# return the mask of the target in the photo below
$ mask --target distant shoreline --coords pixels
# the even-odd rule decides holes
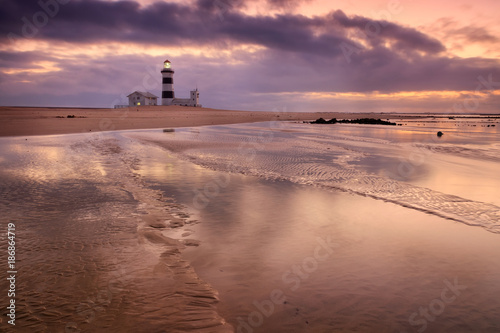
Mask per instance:
[[[2,106],[0,110],[0,136],[20,136],[66,134],[119,130],[201,126],[270,121],[309,121],[321,118],[329,119],[333,118],[342,119],[362,118],[393,119],[414,119],[430,117],[441,118],[470,118],[479,117],[500,118],[498,114],[466,114],[462,115],[442,114],[368,113],[330,112],[283,112],[261,111],[244,111],[175,106],[153,106],[131,107],[118,109],[100,108],[44,107],[14,107]]]
[[[273,111],[252,111],[242,110],[220,109],[201,107],[169,106],[145,106],[120,108],[118,109],[102,107],[57,106],[5,106],[0,105],[0,112],[9,109],[18,109],[57,110],[61,109],[66,110],[88,110],[111,111],[126,109],[133,109],[140,108],[141,111],[151,109],[157,109],[159,110],[180,108],[184,110],[186,109],[207,110],[228,111],[243,112],[275,112]],[[487,117],[500,118],[500,113],[477,113],[473,112],[461,113],[431,112],[374,112],[370,113],[364,112],[348,112],[326,111],[311,112],[291,111],[286,111],[286,113],[335,114],[355,114],[353,115],[364,114],[391,115],[396,116],[406,116],[410,115],[420,117],[430,117],[434,116],[451,117],[462,117],[466,118],[475,117]],[[284,112],[276,112],[280,114]]]

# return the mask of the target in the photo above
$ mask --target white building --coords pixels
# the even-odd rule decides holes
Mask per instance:
[[[153,94],[149,93],[150,92],[135,91],[127,96],[129,99],[129,106],[134,106],[153,105],[157,105],[157,101],[158,97]]]
[[[190,98],[175,98],[174,90],[173,85],[173,77],[174,71],[171,67],[171,63],[169,60],[165,60],[162,72],[162,105],[177,105],[186,106],[201,107],[201,104],[199,104],[199,93],[198,89],[192,90],[190,93]]]

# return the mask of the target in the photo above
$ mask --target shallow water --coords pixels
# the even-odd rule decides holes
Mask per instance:
[[[5,307],[2,313],[2,332],[138,332],[232,331],[216,312],[217,292],[199,278],[180,254],[186,243],[162,236],[160,228],[168,229],[168,223],[189,224],[189,220],[182,207],[173,203],[159,193],[146,187],[134,171],[140,161],[134,152],[118,134],[109,133],[94,135],[74,135],[0,139],[1,162],[0,179],[0,197],[2,240],[0,246],[2,262],[6,262],[6,232],[8,223],[14,223],[16,236],[16,327],[7,324]],[[3,294],[9,288],[3,273],[0,288]]]
[[[449,126],[441,140],[435,137],[436,129],[416,125],[392,127],[347,125],[322,126],[288,123],[253,124],[176,129],[174,133],[151,130],[92,134],[0,139],[0,195],[2,239],[8,222],[15,222],[18,242],[17,329],[7,326],[3,312],[2,330],[16,332],[229,332],[424,332],[498,332],[500,328],[500,245],[498,231],[499,182],[498,171],[498,126],[465,132]],[[5,263],[6,243],[2,241],[0,248]],[[7,290],[6,279],[1,279],[0,290]]]
[[[484,127],[482,132],[460,130],[451,127],[444,129],[445,135],[438,139],[435,130],[406,126],[384,126],[339,124],[333,125],[319,125],[284,123],[262,123],[225,126],[202,127],[194,129],[182,129],[170,134],[146,133],[135,135],[140,139],[157,142],[162,146],[199,165],[212,169],[254,175],[271,179],[285,179],[298,184],[307,184],[346,191],[387,201],[471,225],[479,226],[493,232],[500,232],[500,178],[497,173],[500,168],[500,138],[497,127]]]
[[[300,124],[267,124],[259,124],[209,127],[179,130],[175,134],[137,133],[130,135],[168,148],[186,161],[178,161],[159,152],[138,169],[150,185],[172,195],[203,222],[191,229],[202,241],[199,247],[188,249],[184,254],[202,278],[212,284],[220,292],[219,312],[240,332],[495,332],[500,330],[500,244],[497,232],[498,220],[475,221],[475,227],[450,220],[450,212],[461,218],[474,216],[483,206],[498,213],[498,138],[496,133],[467,133],[468,141],[459,133],[446,131],[447,141],[434,139],[435,132],[416,128],[316,127]],[[398,165],[406,161],[414,168],[411,172],[398,173]],[[459,154],[466,147],[474,147],[468,155]],[[331,187],[331,179],[344,177]],[[396,201],[380,194],[398,196]],[[410,154],[422,154],[418,160]],[[421,151],[420,145],[432,146]],[[207,165],[212,171],[198,167]]]

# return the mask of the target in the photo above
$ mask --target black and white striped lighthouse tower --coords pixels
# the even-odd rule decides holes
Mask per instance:
[[[172,104],[175,97],[174,94],[173,83],[173,79],[174,71],[171,67],[171,63],[169,60],[165,60],[163,68],[161,72],[162,74],[162,105],[170,105]]]

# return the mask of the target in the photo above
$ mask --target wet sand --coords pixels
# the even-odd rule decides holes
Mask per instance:
[[[118,130],[178,127],[256,122],[263,121],[286,120],[312,120],[322,117],[328,119],[334,118],[341,119],[364,118],[362,117],[386,119],[387,114],[334,112],[325,113],[309,112],[287,112],[282,110],[267,112],[259,112],[239,111],[173,106],[143,106],[118,109],[52,108],[20,107],[0,107],[0,136],[33,135],[40,135],[78,133]],[[415,116],[403,115],[404,118],[411,118]],[[76,117],[67,119],[68,115]]]
[[[494,332],[500,330],[500,266],[499,217],[498,138],[496,129],[487,123],[447,124],[444,140],[436,140],[436,127],[424,122],[410,128],[342,125],[331,127],[315,127],[305,124],[248,124],[184,129],[172,134],[137,132],[123,135],[153,143],[146,161],[138,171],[150,185],[172,195],[203,222],[191,228],[202,241],[199,247],[187,249],[184,255],[202,278],[218,289],[220,297],[219,312],[238,332],[451,332]],[[166,147],[184,160],[162,155],[160,147]],[[446,211],[457,215],[446,217]]]
[[[16,247],[15,326],[8,324],[6,305],[2,306],[0,328],[1,332],[62,332],[231,332],[233,328],[215,311],[218,300],[217,291],[200,279],[187,261],[181,257],[181,251],[187,247],[198,245],[197,241],[189,238],[179,239],[168,237],[162,233],[166,230],[190,226],[197,223],[186,213],[185,209],[160,192],[146,187],[138,174],[134,172],[140,161],[133,152],[127,150],[124,142],[109,134],[97,134],[0,138],[0,208],[3,215],[0,223],[3,236],[9,222],[15,225]],[[1,261],[7,263],[7,241],[0,243]],[[6,295],[9,285],[3,269],[0,288]]]
[[[370,172],[387,178],[384,172],[400,165],[399,157],[415,152],[414,144],[436,130],[394,129],[396,135],[382,127],[324,127],[306,135],[304,128],[312,125],[276,123],[188,128],[169,133],[145,130],[64,135],[0,138],[0,208],[4,214],[1,225],[3,233],[8,222],[16,222],[18,245],[17,328],[7,327],[4,309],[1,329],[7,332],[325,332],[496,332],[500,327],[500,266],[498,234],[488,225],[472,227],[428,213],[351,192],[312,186],[317,179],[336,179],[331,169],[313,166],[320,162],[331,168],[338,162],[344,180]],[[498,162],[496,128],[488,127],[491,133],[466,135],[445,133],[444,140],[427,148],[425,163],[414,165],[416,170],[398,181],[414,186],[424,186],[498,205],[498,187],[488,181]],[[307,157],[306,138],[315,140],[312,158]],[[467,163],[481,159],[480,168],[473,176]],[[295,177],[280,181],[282,165]],[[227,172],[223,157],[232,158],[236,165]],[[7,280],[0,279],[0,290],[7,290]],[[0,244],[3,262],[7,246]],[[461,183],[470,176],[477,182]],[[421,192],[432,202],[431,192]],[[374,181],[367,189],[379,189]],[[420,308],[431,313],[427,318]],[[243,154],[238,145],[244,141]]]

